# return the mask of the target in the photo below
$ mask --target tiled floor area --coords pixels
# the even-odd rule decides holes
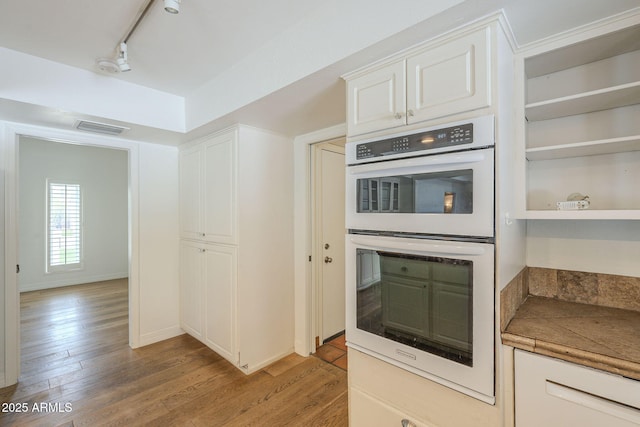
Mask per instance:
[[[342,369],[347,370],[347,349],[345,341],[345,335],[343,334],[317,348],[315,355],[320,358]]]

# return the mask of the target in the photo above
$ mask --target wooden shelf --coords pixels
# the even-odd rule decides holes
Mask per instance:
[[[640,81],[634,82],[568,96],[528,104],[524,107],[527,120],[532,121],[539,121],[609,109],[640,103]]]
[[[552,220],[565,219],[576,220],[574,219],[595,220],[640,220],[640,210],[596,210],[588,209],[586,210],[565,211],[551,210],[527,210],[525,214],[526,219],[541,219],[545,220],[552,219]]]
[[[632,135],[632,136],[613,138],[601,140],[589,141],[540,147],[530,148],[526,150],[526,156],[527,160],[547,160],[574,157],[609,154],[633,151],[640,151],[640,135]]]

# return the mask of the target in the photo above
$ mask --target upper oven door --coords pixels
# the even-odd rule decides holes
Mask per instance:
[[[409,158],[351,166],[347,168],[346,209],[346,227],[354,230],[479,237],[494,237],[494,148]]]

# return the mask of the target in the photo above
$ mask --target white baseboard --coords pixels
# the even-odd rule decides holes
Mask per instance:
[[[171,327],[156,331],[144,334],[141,334],[139,342],[140,347],[144,346],[168,339],[181,335],[185,333],[180,327],[179,324]]]
[[[50,280],[43,282],[25,284],[20,282],[19,286],[20,292],[27,292],[62,287],[111,280],[122,279],[128,277],[128,272],[118,273],[102,275],[88,276],[69,278],[54,280]]]
[[[252,366],[249,366],[248,369],[244,369],[241,367],[239,367],[241,371],[248,375],[253,373],[293,353],[294,353],[294,349],[292,348],[285,352],[265,360]]]

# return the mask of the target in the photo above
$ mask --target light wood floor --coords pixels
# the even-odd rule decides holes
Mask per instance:
[[[21,296],[22,340],[22,371],[18,385],[0,389],[0,400],[3,410],[0,414],[0,426],[104,426],[115,425],[138,426],[343,426],[347,426],[347,380],[345,371],[314,357],[305,358],[292,355],[248,377],[195,339],[185,335],[134,350],[128,347],[127,281],[121,280],[26,293]],[[27,409],[22,414],[17,409]]]

